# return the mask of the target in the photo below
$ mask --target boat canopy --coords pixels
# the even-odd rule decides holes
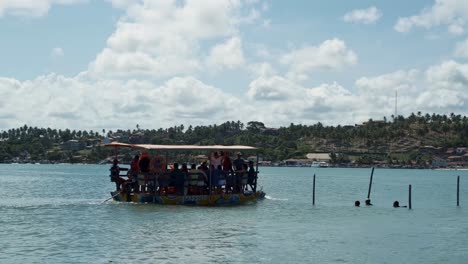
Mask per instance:
[[[105,145],[107,147],[126,147],[139,149],[154,150],[257,150],[257,148],[251,146],[235,145],[228,146],[220,145],[164,145],[142,144],[129,144],[117,142],[113,142]]]

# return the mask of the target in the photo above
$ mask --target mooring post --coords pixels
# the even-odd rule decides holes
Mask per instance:
[[[315,182],[316,176],[314,173],[313,178],[313,191],[312,202],[314,206],[315,204]]]
[[[408,208],[411,209],[412,209],[412,187],[410,183],[409,187],[409,191],[408,202]]]
[[[457,206],[459,206],[459,192],[460,180],[460,176],[457,176]]]
[[[371,189],[372,184],[373,180],[374,167],[372,167],[371,175],[369,185],[367,199],[370,199]]]

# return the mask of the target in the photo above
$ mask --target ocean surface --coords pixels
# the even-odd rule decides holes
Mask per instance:
[[[382,263],[468,263],[468,171],[406,170],[375,169],[371,196],[373,207],[353,207],[354,201],[359,199],[363,205],[367,192],[371,169],[260,168],[259,184],[267,194],[266,199],[252,205],[222,207],[166,206],[160,205],[105,202],[114,186],[109,180],[109,166],[93,165],[60,165],[0,164],[0,263]],[[412,184],[412,211],[405,208],[392,208],[393,201],[398,200],[401,205],[408,205],[408,184]],[[456,176],[461,175],[460,207],[456,206]],[[312,207],[312,175],[316,173],[316,205]]]

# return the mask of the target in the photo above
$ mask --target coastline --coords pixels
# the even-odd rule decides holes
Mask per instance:
[[[468,167],[452,168],[440,168],[420,167],[394,166],[365,165],[359,166],[333,166],[331,165],[327,167],[298,166],[267,166],[258,164],[260,165],[257,167],[267,167],[290,168],[300,168],[323,169],[337,168],[344,169],[362,169],[375,167],[377,169],[398,169],[421,170],[430,170],[451,171],[468,171]],[[61,163],[46,162],[40,163],[42,162],[10,162],[6,163],[0,163],[0,164],[17,165],[113,165],[110,163],[80,163],[82,162],[75,163],[59,162]],[[129,166],[131,164],[122,163],[121,165]]]

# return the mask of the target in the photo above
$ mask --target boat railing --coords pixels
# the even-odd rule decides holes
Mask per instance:
[[[172,171],[150,172],[146,173],[142,172],[134,175],[137,177],[135,184],[130,185],[134,192],[151,193],[162,195],[171,193],[182,194],[193,194],[232,193],[244,193],[250,186],[250,191],[255,193],[257,185],[257,174],[253,179],[249,179],[247,171],[212,171],[194,170],[186,172],[179,171]],[[120,175],[125,177],[129,177],[129,183],[132,176],[128,172],[128,175]]]

